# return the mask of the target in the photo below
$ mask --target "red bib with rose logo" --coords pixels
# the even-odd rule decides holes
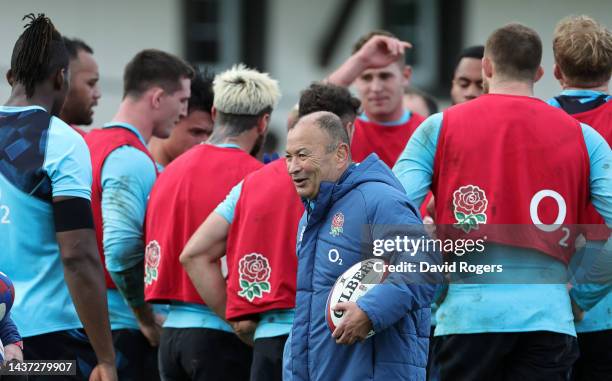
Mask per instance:
[[[424,119],[421,115],[412,112],[407,122],[399,125],[387,126],[357,118],[354,124],[355,128],[351,144],[351,153],[353,161],[360,162],[373,152],[377,154],[381,160],[391,168],[392,168],[402,152],[413,133]]]
[[[84,138],[88,146],[90,152],[92,164],[92,186],[91,203],[96,235],[97,244],[99,253],[103,262],[105,261],[103,246],[103,223],[101,206],[102,186],[101,182],[103,165],[107,157],[116,149],[123,146],[130,146],[135,148],[147,155],[153,163],[157,174],[157,167],[153,158],[148,150],[140,140],[136,134],[123,127],[109,127],[111,128],[96,129],[85,135]],[[115,289],[116,287],[104,265],[104,271],[107,288]]]
[[[612,101],[609,101],[592,110],[571,115],[576,119],[592,127],[606,140],[609,145],[612,145]],[[606,240],[609,236],[610,231],[607,227],[603,218],[595,209],[590,201],[582,223],[591,225],[586,227],[588,230],[586,236],[587,240]],[[601,228],[594,227],[592,224],[602,224]]]
[[[151,302],[180,301],[178,302],[204,304],[179,261],[179,257],[186,243],[213,210],[221,203],[232,188],[248,174],[262,167],[261,163],[247,153],[237,148],[226,148],[203,144],[191,149],[176,159],[166,167],[152,189],[146,215],[145,284],[145,300]]]
[[[472,237],[487,236],[487,241],[539,250],[567,264],[574,250],[575,226],[580,220],[589,199],[589,159],[581,128],[578,122],[563,112],[535,98],[496,94],[482,96],[469,102],[451,107],[444,114],[435,157],[432,188],[436,201],[436,220],[443,237],[457,237],[461,231]],[[513,228],[507,224],[517,224]]]
[[[285,160],[280,159],[247,176],[244,180],[240,196],[236,206],[234,218],[229,233],[226,253],[228,268],[226,317],[230,320],[271,310],[293,308],[295,304],[297,269],[296,243],[297,229],[304,208],[288,173]]]

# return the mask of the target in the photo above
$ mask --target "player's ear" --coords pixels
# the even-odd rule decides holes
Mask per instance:
[[[151,105],[153,109],[159,109],[161,105],[163,96],[164,96],[165,92],[161,87],[154,87],[147,91],[150,92],[150,99]]]
[[[257,125],[257,131],[259,134],[263,134],[267,131],[269,123],[270,118],[270,114],[269,113],[265,113],[265,114],[258,118]]]
[[[9,69],[6,73],[6,79],[10,86],[13,86],[13,74],[12,69]]]
[[[544,70],[542,66],[539,66],[537,70],[534,78],[534,82],[536,82],[540,80],[544,74]]]
[[[56,71],[52,78],[52,82],[54,90],[62,90],[65,86],[69,86],[68,70],[65,68],[61,68]]]
[[[553,74],[556,80],[562,80],[562,75],[561,71],[559,67],[555,62],[553,65]]]
[[[336,155],[338,167],[343,167],[346,163],[350,161],[350,149],[348,144],[344,143],[339,143],[338,147],[336,151]]]
[[[352,139],[354,131],[354,125],[352,121],[348,121],[345,126],[349,139],[349,141],[352,141]]]
[[[558,65],[556,64],[557,63],[553,64],[553,74],[555,78],[559,81],[562,86],[564,85],[565,81],[563,73]]]
[[[482,69],[483,77],[490,78],[492,77],[493,71],[493,66],[492,62],[488,57],[484,56],[482,60]]]
[[[410,85],[411,79],[413,72],[412,67],[409,65],[405,65],[403,69],[402,70],[402,78],[403,86],[405,87],[409,87]]]

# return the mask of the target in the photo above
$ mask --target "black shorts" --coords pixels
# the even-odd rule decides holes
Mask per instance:
[[[427,364],[426,372],[428,381],[436,381],[440,380],[440,369],[438,362],[436,358],[437,348],[439,344],[439,337],[434,336],[435,326],[431,326],[430,332],[429,345]]]
[[[32,381],[47,380],[51,381],[68,380],[88,380],[90,373],[97,364],[97,358],[89,341],[83,330],[73,329],[23,338],[24,352],[24,360],[76,360],[76,364],[77,376],[28,376],[28,380]]]
[[[253,358],[251,368],[251,381],[282,381],[282,370],[284,345],[289,335],[283,335],[274,337],[257,339],[254,343],[253,354]]]
[[[440,367],[441,380],[484,381],[494,380],[505,381],[518,380],[541,381],[568,381],[571,369],[578,356],[578,347],[576,338],[569,335],[545,331],[535,332],[462,334],[439,336],[436,359]]]
[[[236,380],[234,381],[249,380],[250,370],[252,359],[252,351],[250,347],[242,342],[234,333],[211,329],[199,328],[163,328],[159,351],[159,367],[161,378],[165,381],[196,381],[200,380],[213,381]]]
[[[157,356],[157,348],[150,346],[147,340],[139,330],[131,329],[112,330],[113,342],[116,354],[116,362],[118,375],[118,379],[122,381],[134,381],[147,380],[155,381],[160,379],[159,374]]]
[[[578,333],[578,342],[580,350],[580,356],[574,366],[572,378],[573,381],[589,381],[612,380],[612,330]]]

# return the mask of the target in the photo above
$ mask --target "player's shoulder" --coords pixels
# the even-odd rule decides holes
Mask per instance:
[[[589,125],[585,123],[580,123],[580,128],[585,141],[586,145],[589,150],[593,149],[600,146],[609,146],[606,140],[596,129]]]
[[[429,140],[437,142],[437,137],[441,128],[443,123],[444,114],[443,112],[439,112],[429,116],[423,121],[420,124],[415,131],[413,135],[416,141],[422,141]]]
[[[72,140],[76,139],[78,141],[84,141],[81,135],[65,122],[59,118],[55,116],[51,116],[49,126],[49,130],[55,134],[60,135],[68,139]]]
[[[70,149],[71,146],[80,151],[85,151],[89,152],[87,146],[83,137],[69,125],[59,118],[51,115],[48,131],[49,138],[48,147],[62,147],[62,149]]]
[[[104,172],[106,173],[107,169],[111,169],[110,173],[114,173],[118,175],[128,175],[138,177],[146,177],[148,178],[156,176],[156,164],[145,152],[135,147],[127,145],[124,145],[112,151],[108,156],[104,164]]]

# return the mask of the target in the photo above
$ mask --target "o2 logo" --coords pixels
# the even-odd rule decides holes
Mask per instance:
[[[8,206],[2,204],[2,192],[0,188],[0,224],[10,224],[10,220],[9,218],[10,214],[10,210]]]
[[[567,241],[570,235],[570,229],[566,227],[562,227],[567,214],[567,206],[563,196],[556,191],[545,189],[546,190],[541,190],[534,195],[530,203],[530,216],[533,223],[539,229],[545,232],[554,232],[560,228],[565,234],[559,242],[559,245],[563,247],[568,247]],[[543,224],[538,215],[538,207],[542,200],[548,197],[552,198],[557,203],[558,209],[558,214],[555,220],[552,224]]]
[[[337,263],[338,265],[342,265],[342,259],[338,250],[336,249],[330,249],[328,253],[328,257],[329,261],[333,263]]]

